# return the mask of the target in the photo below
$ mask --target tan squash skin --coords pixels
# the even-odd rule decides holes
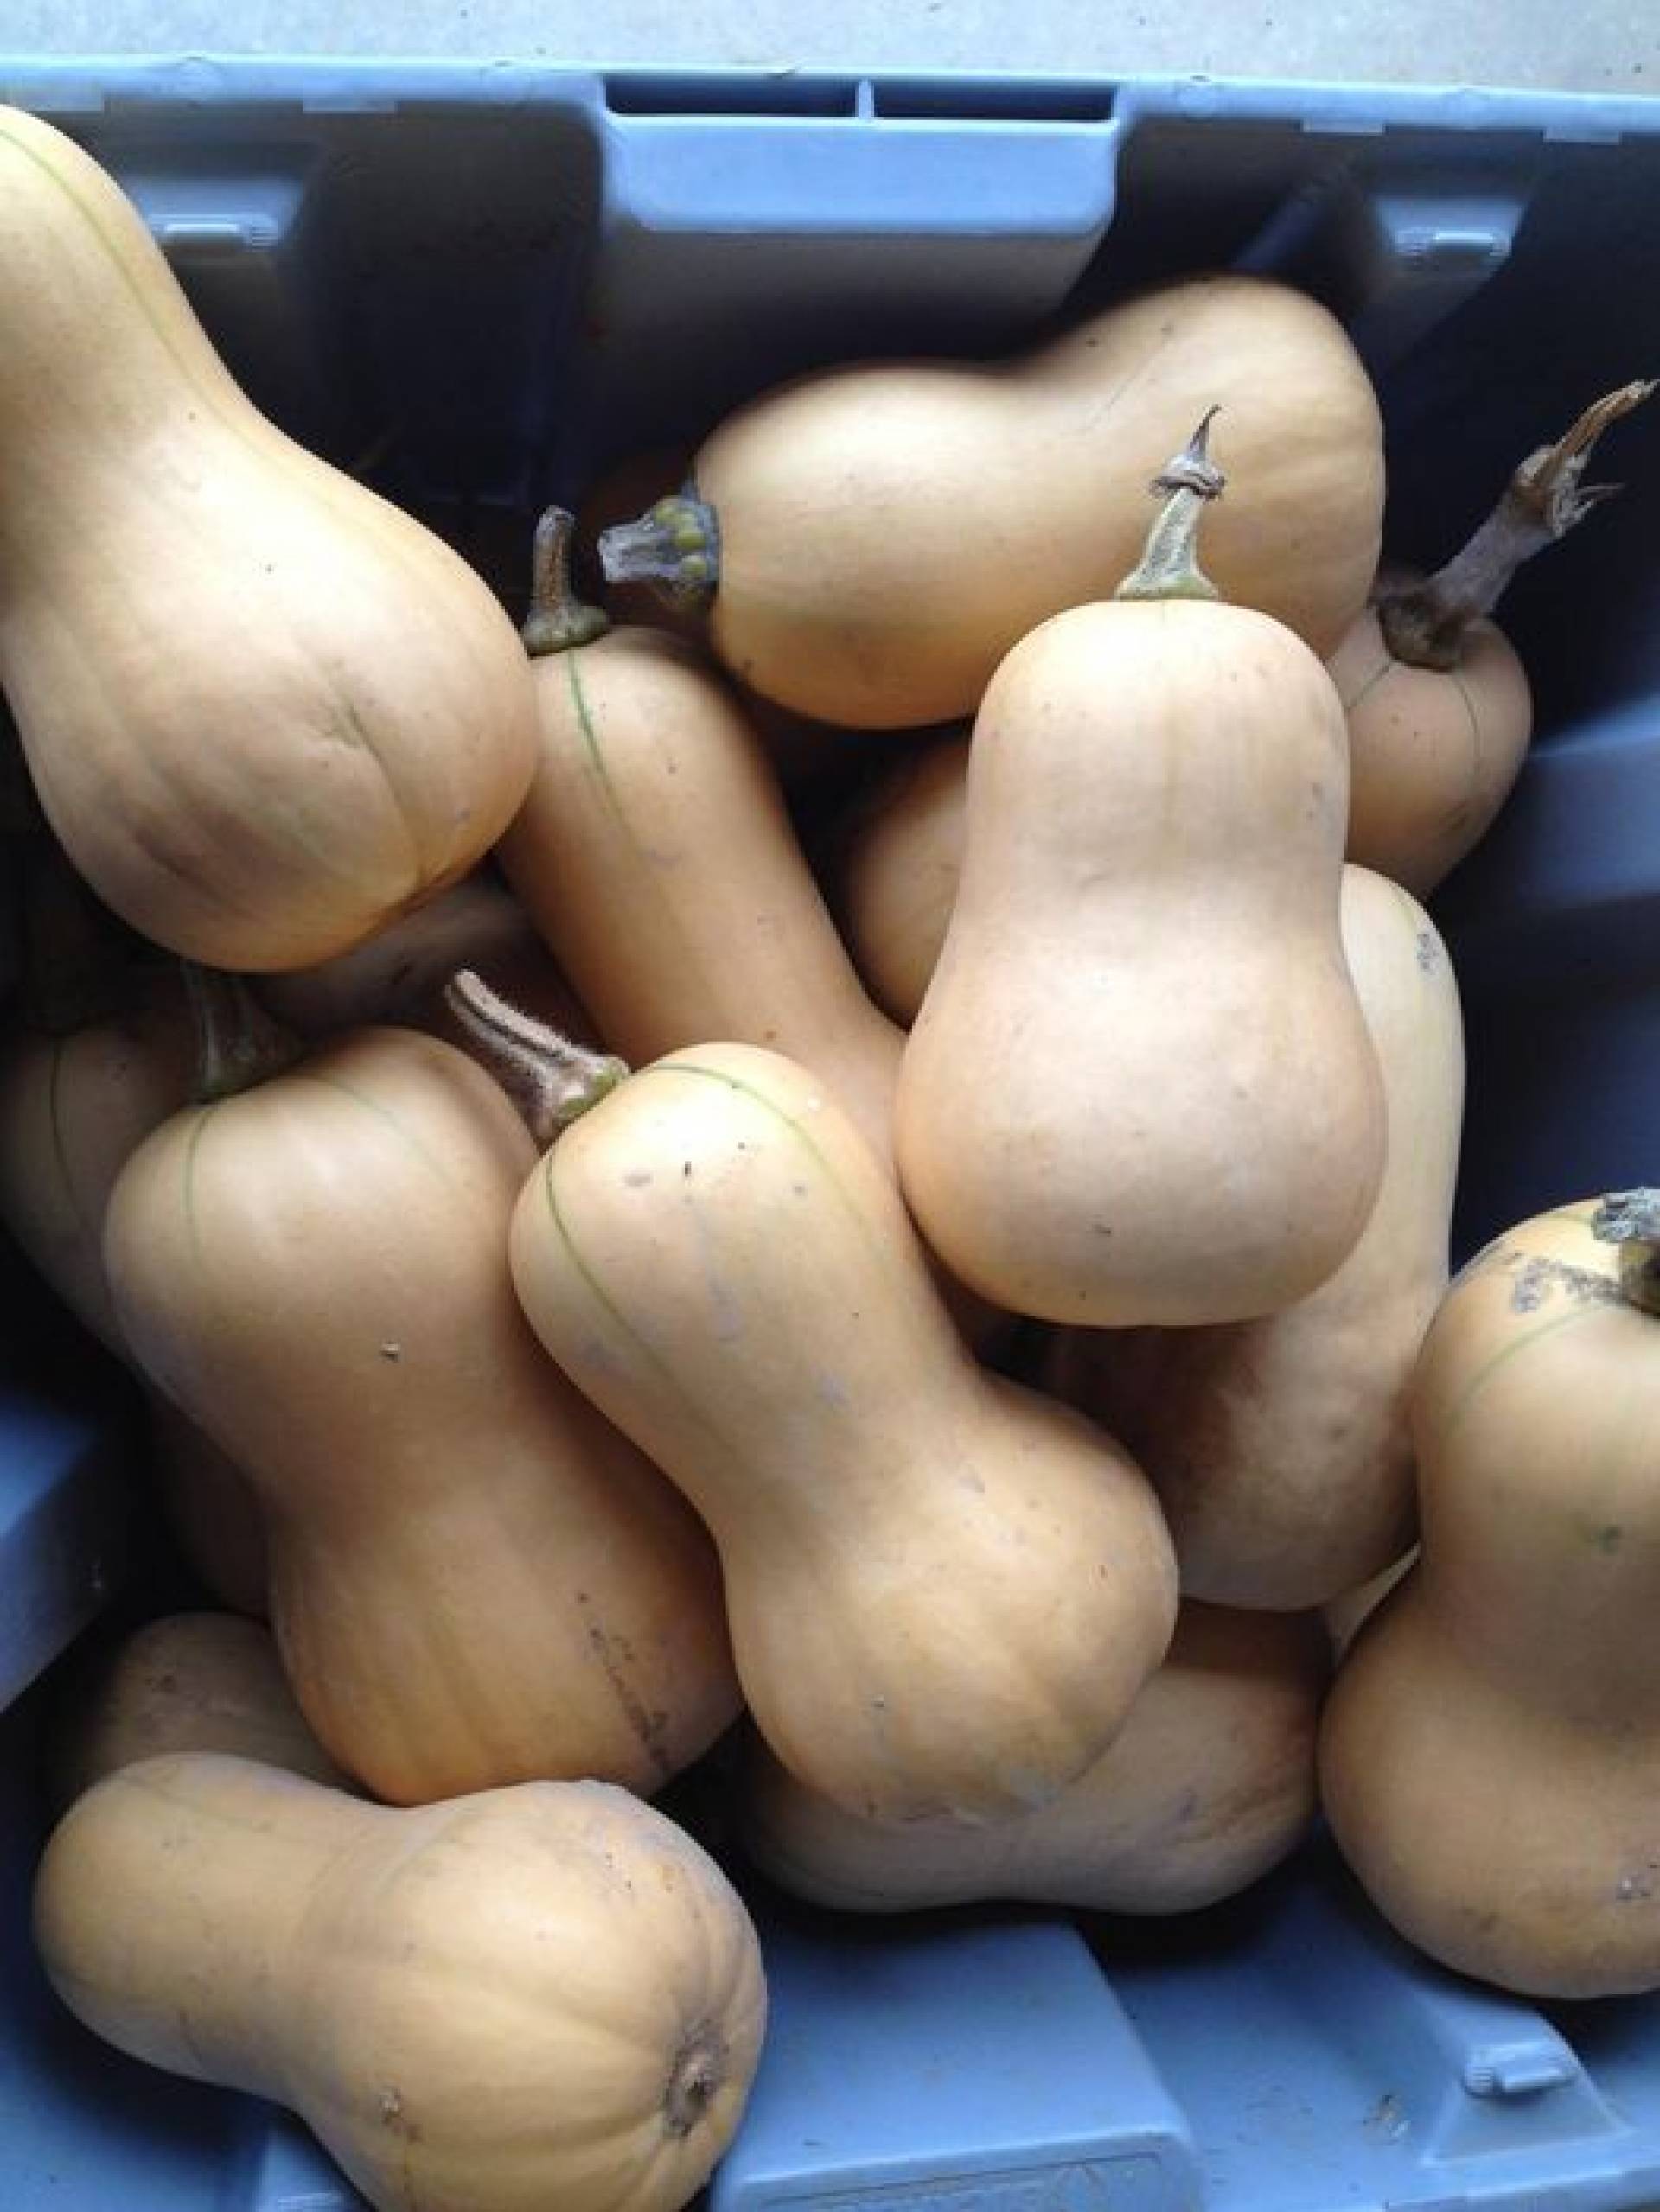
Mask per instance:
[[[124,1350],[102,1265],[101,1231],[108,1196],[123,1164],[143,1138],[190,1098],[195,1068],[195,1033],[176,971],[162,969],[137,979],[128,1003],[106,1016],[55,1036],[15,1024],[0,1053],[0,1213],[21,1250],[85,1327],[112,1351]]]
[[[745,1850],[764,1874],[793,1894],[834,1909],[887,1914],[999,1898],[1122,1913],[1165,1914],[1197,1909],[1243,1890],[1288,1855],[1309,1828],[1315,1811],[1314,1750],[1318,1711],[1330,1667],[1325,1638],[1313,1617],[1233,1612],[1184,1602],[1167,1657],[1146,1685],[1111,1748],[1078,1779],[1039,1810],[978,1827],[939,1820],[884,1828],[845,1813],[801,1784],[751,1737],[737,1816]]]
[[[680,2212],[732,2139],[750,2087],[764,2028],[765,1993],[758,1945],[744,1908],[716,1865],[683,1832],[621,1788],[594,1782],[528,1783],[414,1809],[392,1810],[237,1756],[184,1753],[125,1767],[75,1803],[50,1840],[35,1887],[35,1935],[53,1986],[80,2021],[123,2050],[169,2071],[270,2097],[297,2112],[379,2212]]]
[[[1184,1593],[1219,1604],[1292,1611],[1323,1604],[1383,1569],[1410,1546],[1415,1529],[1414,1471],[1406,1400],[1420,1344],[1446,1285],[1450,1222],[1462,1114],[1464,1055],[1458,988],[1444,945],[1423,908],[1386,877],[1350,865],[1343,872],[1343,945],[1382,1073],[1387,1104],[1389,1163],[1366,1228],[1338,1270],[1306,1299],[1258,1321],[1184,1329],[1057,1331],[1044,1380],[1119,1437],[1150,1474],[1172,1529]]]
[[[868,1138],[887,1156],[902,1036],[863,991],[802,853],[765,749],[728,686],[691,647],[654,629],[625,628],[533,663],[542,738],[531,796],[498,850],[504,871],[613,1050],[635,1063],[711,1036],[750,1042],[798,1057],[831,1083]]]
[[[60,1811],[103,1777],[143,1759],[176,1752],[220,1752],[248,1758],[343,1789],[352,1785],[317,1743],[295,1702],[269,1629],[233,1614],[202,1611],[158,1616],[72,1671],[58,1702],[48,1745],[49,1794]]]
[[[1061,609],[1104,596],[1133,564],[1145,530],[1144,484],[1208,405],[1218,405],[1226,430],[1231,496],[1208,545],[1208,564],[1223,596],[1284,619],[1320,654],[1331,652],[1365,601],[1378,563],[1383,480],[1380,422],[1371,386],[1340,325],[1309,297],[1261,279],[1220,274],[1183,281],[1105,311],[1041,351],[999,365],[869,362],[810,376],[763,395],[728,418],[698,449],[695,485],[718,517],[720,565],[709,632],[717,654],[745,684],[799,712],[855,727],[913,727],[972,714],[997,664],[1021,636]]]
[[[873,1819],[995,1818],[1050,1797],[1104,1750],[1168,1642],[1174,1618],[1174,1576],[1167,1535],[1144,1478],[1116,1445],[1069,1410],[978,1368],[956,1336],[890,1177],[822,1084],[783,1056],[730,1042],[695,1047],[634,1074],[558,1138],[524,1189],[511,1232],[514,1279],[536,1332],[577,1383],[686,1490],[720,1546],[737,1667],[753,1716],[772,1749],[801,1778],[844,1807]]]
[[[597,1045],[597,1032],[517,899],[487,870],[478,870],[407,915],[401,916],[350,952],[311,968],[261,979],[259,1000],[286,1026],[307,1040],[319,1040],[348,1029],[380,1023],[422,1028],[458,1044],[465,1041],[444,1004],[444,991],[458,967],[482,968],[514,1002],[579,1041]]]
[[[932,741],[884,775],[855,801],[833,864],[831,900],[856,967],[872,997],[898,1023],[913,1023],[938,959],[956,896],[965,832],[968,736],[954,731]]]
[[[1331,679],[1306,647],[1277,621],[1221,602],[1117,602],[1076,609],[1045,623],[1009,653],[986,692],[973,733],[961,879],[943,950],[902,1057],[894,1134],[903,1190],[924,1237],[953,1274],[993,1303],[1043,1319],[1101,1326],[1210,1323],[1255,1317],[1305,1297],[1336,1270],[1360,1237],[1385,1158],[1382,1082],[1341,945],[1339,898],[1348,790],[1346,732]]]
[[[250,1090],[176,1116],[133,1155],[117,1185],[106,1217],[105,1259],[123,1329],[153,1379],[247,1469],[265,1511],[271,1546],[271,1611],[285,1666],[307,1720],[338,1763],[385,1799],[418,1801],[520,1779],[591,1775],[649,1792],[707,1747],[737,1711],[713,1549],[680,1498],[548,1362],[518,1310],[506,1261],[508,1221],[536,1148],[499,1087],[461,1050],[408,1030],[353,1032]]]
[[[195,1069],[195,1032],[176,972],[164,969],[143,978],[125,1008],[56,1036],[16,1028],[0,1052],[0,1216],[20,1248],[84,1326],[124,1362],[133,1364],[113,1310],[103,1267],[101,1238],[107,1199],[121,1168],[143,1138],[190,1098]],[[152,1467],[169,1520],[191,1565],[211,1593],[239,1611],[262,1614],[265,1603],[265,1542],[257,1501],[239,1468],[151,1389],[147,1392]]]
[[[305,965],[341,951],[465,871],[488,848],[521,801],[533,766],[533,704],[513,626],[482,581],[429,531],[289,440],[251,406],[214,352],[142,219],[105,173],[49,124],[0,109],[0,674],[46,814],[76,866],[110,907],[155,941],[219,967],[257,972]]]
[[[1421,899],[1427,898],[1486,832],[1509,795],[1523,763],[1532,731],[1532,699],[1527,677],[1513,646],[1492,621],[1478,621],[1466,632],[1460,666],[1445,671],[1412,666],[1389,654],[1370,607],[1359,614],[1327,664],[1347,713],[1352,763],[1349,857],[1393,878]]]
[[[1329,1601],[1321,1610],[1335,1660],[1340,1664],[1364,1622],[1412,1568],[1419,1554],[1416,1542],[1408,1551],[1364,1583]]]
[[[1319,1780],[1337,1841],[1376,1904],[1408,1939],[1447,1966],[1529,1996],[1573,1998],[1660,1987],[1660,1681],[1651,1661],[1660,1613],[1660,1492],[1652,1441],[1660,1425],[1660,1323],[1617,1297],[1618,1250],[1591,1234],[1589,1202],[1525,1221],[1494,1241],[1456,1279],[1425,1342],[1411,1407],[1419,1460],[1423,1548],[1418,1565],[1363,1625],[1338,1673],[1322,1728]]]

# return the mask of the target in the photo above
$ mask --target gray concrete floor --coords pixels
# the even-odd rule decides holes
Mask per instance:
[[[1189,12],[1160,0],[0,0],[0,54],[177,53],[441,54],[598,62],[1078,72],[1111,76],[1145,73],[1542,88],[1620,93],[1660,92],[1660,6],[1656,0],[1190,0]]]

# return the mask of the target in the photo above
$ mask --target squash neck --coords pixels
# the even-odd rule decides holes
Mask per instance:
[[[67,1814],[66,1820],[110,1818],[120,1801],[98,1802],[103,1792],[123,1794],[124,1823],[136,1841],[126,1858],[119,1986],[89,1993],[115,2005],[124,2024],[138,2023],[137,2038],[122,2046],[169,2070],[291,2104],[282,2056],[289,2040],[278,2025],[294,2008],[307,1956],[306,1924],[316,1898],[361,1826],[384,1818],[381,1810],[310,1781],[227,1754],[184,1753],[158,1756],[124,1769]]]
[[[1533,1575],[1510,1573],[1501,1580],[1481,1572],[1479,1562],[1454,1571],[1427,1546],[1417,1567],[1377,1610],[1380,1623],[1386,1626],[1398,1605],[1404,1613],[1422,1607],[1422,1616],[1472,1674],[1499,1687],[1519,1705],[1580,1732],[1620,1735],[1635,1727],[1660,1729],[1660,1688],[1638,1661],[1650,1641],[1656,1594],[1650,1579],[1635,1576],[1626,1587],[1609,1586],[1544,1562]]]
[[[1423,1542],[1418,1580],[1440,1632],[1473,1669],[1528,1706],[1597,1732],[1660,1724],[1660,1675],[1642,1662],[1660,1600],[1660,1479],[1644,1441],[1660,1415],[1660,1342],[1643,1342],[1657,1291],[1655,1233],[1660,1230],[1660,1190],[1640,1189],[1610,1195],[1592,1212],[1572,1208],[1497,1240],[1453,1284],[1449,1305],[1466,1291],[1475,1304],[1438,1391],[1439,1414],[1420,1438]],[[1433,1333],[1425,1361],[1432,1373],[1436,1358]]]
[[[320,1900],[332,1893],[365,1843],[381,1845],[380,1826],[396,1814],[304,1777],[284,1774],[273,1788],[272,1770],[249,1763],[254,1780],[245,1814],[239,1799],[227,1793],[226,1814],[237,1824],[233,1838],[214,1819],[203,1857],[208,1870],[200,1874],[190,1894],[202,1902],[203,1922],[213,1920],[214,1882],[227,1911],[249,1929],[247,1958],[223,1978],[234,1986],[222,1991],[222,2048],[241,2085],[290,2106],[296,2101],[290,2072],[281,2062],[293,2039],[273,2032],[273,2018],[303,2017],[304,1979],[313,1952],[307,1930]]]

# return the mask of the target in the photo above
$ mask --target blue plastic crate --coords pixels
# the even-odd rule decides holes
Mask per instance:
[[[1035,1916],[936,1916],[888,1926],[774,1906],[758,1909],[771,2004],[768,2041],[744,2125],[712,2187],[712,2212],[771,2212],[771,2208],[937,2207],[954,2212],[1081,2212],[1102,2204],[1120,2212],[1187,2212],[1201,2202],[1198,2158],[1188,2124],[1079,1934],[1067,1923]]]
[[[1410,559],[1440,558],[1525,451],[1599,391],[1660,366],[1660,107],[1638,99],[1205,81],[580,70],[514,64],[0,59],[0,96],[48,113],[86,142],[144,207],[231,365],[278,420],[449,534],[513,602],[523,589],[527,516],[635,447],[694,437],[731,402],[788,373],[865,351],[989,352],[1017,345],[1151,278],[1223,265],[1269,271],[1306,285],[1344,316],[1378,383],[1391,436],[1390,547]],[[1182,1923],[1089,1928],[1037,1912],[937,1915],[865,1928],[757,1896],[774,1994],[774,2026],[745,2126],[710,2191],[713,2212],[814,2206],[820,2212],[1380,2212],[1383,2207],[1624,2212],[1660,2202],[1660,2002],[1534,2009],[1441,1973],[1399,1945],[1318,1849],[1238,1904]],[[1541,736],[1513,806],[1437,904],[1465,985],[1472,1059],[1459,1241],[1561,1199],[1650,1176],[1660,1090],[1660,653],[1654,527],[1641,488],[1660,486],[1660,412],[1621,428],[1622,472],[1639,488],[1517,583],[1504,611],[1536,683]],[[107,2051],[54,2005],[27,1947],[25,1899],[41,1826],[31,1773],[37,1692],[0,1724],[0,2206],[11,2212],[337,2212],[355,2202],[297,2124],[260,2105],[160,2077]],[[132,1525],[129,1431],[86,1347],[67,1383],[12,1290],[13,1383],[0,1393],[0,1705],[48,1664],[118,1582]]]
[[[143,1492],[133,1393],[102,1349],[80,1335],[54,1297],[33,1278],[20,1257],[0,1240],[0,1312],[6,1316],[3,1350],[0,1352],[0,1712],[101,1612],[124,1580],[134,1551]]]

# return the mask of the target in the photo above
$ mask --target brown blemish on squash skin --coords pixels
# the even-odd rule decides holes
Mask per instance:
[[[672,1777],[675,1766],[663,1743],[666,1715],[648,1712],[625,1672],[635,1654],[626,1639],[610,1634],[600,1622],[588,1616],[591,1601],[587,1591],[578,1591],[575,1602],[584,1615],[586,1640],[617,1700],[629,1725],[651,1762],[666,1781]]]
[[[422,2139],[422,2129],[405,2116],[401,2093],[394,2084],[382,2088],[378,2099],[378,2113],[381,2125],[397,2136],[401,2145],[399,2189],[401,2200],[407,2212],[420,2212],[412,2168],[412,2152]]]
[[[1472,1255],[1453,1278],[1452,1287],[1456,1288],[1489,1271],[1513,1277],[1510,1310],[1520,1313],[1538,1311],[1558,1290],[1577,1307],[1619,1303],[1621,1295],[1618,1279],[1605,1272],[1579,1266],[1549,1255],[1529,1253],[1508,1243],[1503,1233]]]
[[[1510,1307],[1515,1313],[1537,1311],[1559,1291],[1576,1305],[1618,1303],[1620,1295],[1618,1283],[1609,1276],[1545,1255],[1510,1251],[1499,1253],[1493,1265],[1514,1277]]]

